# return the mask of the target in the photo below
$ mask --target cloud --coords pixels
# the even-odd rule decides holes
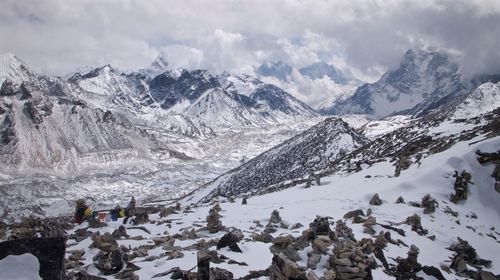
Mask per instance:
[[[201,67],[214,71],[247,69],[266,60],[282,60],[297,68],[318,60],[324,60],[367,79],[374,79],[387,69],[397,66],[404,51],[412,47],[431,46],[455,52],[469,73],[500,71],[500,1],[496,0],[382,0],[362,1],[282,0],[272,1],[262,0],[246,1],[238,0],[186,1],[140,0],[76,0],[72,1],[56,0],[3,0],[0,4],[0,52],[13,52],[37,70],[45,73],[61,75],[81,66],[111,64],[126,70],[136,69],[146,66],[160,53],[166,53],[172,65],[192,68]]]

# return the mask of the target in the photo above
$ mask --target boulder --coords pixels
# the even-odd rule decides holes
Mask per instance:
[[[378,206],[383,204],[382,200],[379,197],[378,193],[377,193],[370,199],[369,204],[372,205]]]
[[[242,251],[237,244],[240,239],[239,238],[239,237],[232,233],[226,233],[217,243],[217,250],[221,249],[222,248],[229,247],[230,250],[234,252],[237,252],[242,253]]]

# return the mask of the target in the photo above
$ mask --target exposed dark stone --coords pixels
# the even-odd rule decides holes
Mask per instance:
[[[400,196],[399,196],[396,201],[395,203],[397,204],[401,204],[405,203],[404,198]]]
[[[198,251],[197,255],[198,279],[201,280],[210,280],[210,262],[212,259],[212,253],[211,255],[209,251]]]
[[[217,246],[217,250],[218,250],[225,247],[229,247],[230,250],[234,252],[237,252],[242,253],[242,251],[237,244],[240,239],[239,238],[239,237],[232,233],[227,233],[218,241]]]
[[[317,216],[314,220],[309,226],[312,231],[314,240],[317,236],[322,235],[324,235],[329,236],[331,232],[332,232],[330,228],[330,224],[327,217],[323,217]]]
[[[435,212],[435,208],[438,206],[438,202],[428,194],[422,198],[421,205],[421,207],[424,208],[424,214],[430,214]]]
[[[357,210],[353,210],[346,213],[343,217],[343,218],[348,219],[354,218],[356,216],[365,216],[364,212],[360,209],[355,209]]]
[[[379,206],[377,205],[382,205],[383,202],[382,201],[379,197],[378,193],[376,193],[371,199],[369,202],[370,205],[374,205]]]
[[[446,280],[446,279],[443,275],[439,269],[433,266],[428,266],[424,265],[422,268],[423,272],[428,275],[431,276],[432,276],[439,280]]]
[[[87,272],[82,270],[83,271],[79,271],[75,276],[76,276],[76,280],[106,280],[106,278],[104,278],[88,274]]]
[[[62,237],[56,237],[52,238],[37,238],[13,240],[7,241],[0,243],[0,261],[9,255],[19,255],[29,253],[37,257],[40,265],[39,276],[45,280],[60,280],[64,279],[65,272],[64,269],[64,261],[66,246],[66,238]]]
[[[220,268],[210,268],[210,280],[230,280],[234,278],[234,277],[233,273],[227,270]]]
[[[412,226],[412,231],[418,232],[417,233],[417,234],[421,235],[425,235],[429,232],[421,226],[421,219],[419,215],[418,214],[414,214],[406,219],[405,223]]]
[[[454,187],[455,193],[450,195],[450,201],[456,203],[463,200],[467,200],[468,196],[469,189],[469,184],[471,184],[471,177],[470,173],[469,173],[464,170],[460,175],[456,170],[453,176],[455,178]]]

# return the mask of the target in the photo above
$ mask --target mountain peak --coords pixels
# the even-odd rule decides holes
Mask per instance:
[[[18,57],[11,53],[0,54],[0,84],[2,84],[7,78],[11,80],[15,83],[18,84],[24,81],[29,80],[29,77],[34,74],[31,71]]]
[[[288,78],[292,72],[292,67],[291,67],[279,59],[278,61],[272,61],[274,62],[268,61],[264,62],[257,70],[257,73],[263,76],[270,77],[270,76],[275,77],[281,80],[288,80]]]
[[[150,67],[155,70],[161,71],[166,72],[169,64],[167,59],[163,54],[159,54],[153,62],[152,62]]]
[[[299,69],[299,72],[304,76],[308,77],[312,79],[320,79],[326,76],[330,78],[333,81],[338,84],[347,84],[349,79],[338,69],[332,65],[329,64],[323,61],[318,62],[314,63],[307,67]]]

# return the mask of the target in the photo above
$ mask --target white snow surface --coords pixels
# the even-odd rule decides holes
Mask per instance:
[[[403,171],[399,177],[393,177],[393,165],[388,162],[376,163],[370,167],[364,166],[362,171],[346,175],[333,175],[322,178],[321,185],[306,189],[301,185],[282,191],[249,198],[248,205],[241,205],[239,199],[234,203],[220,201],[223,226],[241,228],[246,238],[264,229],[255,226],[257,221],[264,225],[269,221],[270,213],[276,209],[288,226],[299,222],[307,226],[318,215],[331,217],[335,221],[342,218],[346,212],[361,208],[365,213],[368,208],[372,209],[378,223],[399,223],[415,213],[421,215],[423,227],[435,236],[435,241],[411,231],[411,227],[404,224],[397,226],[405,231],[405,237],[393,233],[393,238],[400,239],[408,245],[415,245],[421,250],[417,260],[423,265],[432,265],[439,268],[441,264],[449,265],[449,258],[454,252],[445,249],[455,242],[457,237],[467,240],[477,251],[479,257],[493,261],[493,266],[487,270],[500,274],[500,266],[497,262],[500,245],[486,234],[498,235],[492,228],[500,227],[500,194],[493,189],[494,179],[490,177],[493,167],[479,165],[474,150],[491,151],[500,148],[500,137],[488,139],[479,136],[468,141],[460,142],[443,152],[431,155],[423,159],[420,165],[414,165]],[[166,218],[174,221],[168,229],[165,225],[145,224],[151,234],[138,230],[128,230],[131,237],[140,235],[146,239],[140,241],[123,239],[118,241],[120,245],[136,247],[142,244],[150,244],[155,237],[180,233],[186,228],[203,226],[211,205],[203,205],[193,208],[189,211],[171,215]],[[219,252],[239,262],[246,262],[248,266],[231,265],[226,263],[212,265],[230,270],[237,277],[243,277],[251,270],[266,269],[271,263],[270,244],[255,242],[245,238],[238,244],[244,253],[235,253],[223,248]],[[140,257],[131,261],[142,268],[135,272],[142,279],[149,279],[154,275],[177,266],[187,271],[196,265],[196,250],[184,250],[184,258],[168,260],[164,257],[149,262]],[[451,176],[455,170],[466,170],[471,171],[473,184],[470,188],[470,194],[467,201],[456,204],[449,202],[449,196],[453,189],[454,178]],[[437,211],[431,215],[423,214],[423,209],[393,202],[401,195],[406,201],[419,201],[425,194],[431,194],[439,203]],[[81,249],[85,250],[87,271],[94,274],[99,273],[91,261],[97,250],[88,248],[91,239],[87,239],[79,243],[70,243],[68,250]],[[408,248],[403,246],[399,247],[390,243],[383,251],[389,263],[394,263],[393,259],[399,256],[406,257]],[[176,241],[175,245],[184,248],[203,239],[221,238],[224,232],[211,234],[201,229],[196,240]],[[350,220],[346,220],[347,225],[351,227],[356,238],[373,237],[365,233],[361,224],[352,224]],[[273,236],[289,234],[300,236],[303,228],[296,230],[279,229]],[[111,232],[121,225],[121,221],[108,223],[105,228],[99,229],[100,233]],[[376,192],[384,202],[381,206],[371,206],[367,203]],[[388,279],[380,265],[373,273],[376,279]],[[457,218],[443,212],[445,205],[458,212]],[[315,271],[320,277],[325,270],[320,264]],[[446,279],[456,279],[455,275],[442,271]],[[165,220],[156,215],[151,215],[152,222]],[[149,255],[159,255],[163,250],[151,250]],[[378,232],[385,229],[377,225],[373,228]],[[300,255],[305,256],[310,247],[308,247]],[[434,279],[424,274],[421,274],[424,279]],[[472,213],[477,214],[477,219],[471,217]],[[302,260],[298,263],[304,265],[306,260]],[[104,278],[113,279],[110,275]],[[87,226],[83,223],[79,228]]]
[[[488,82],[481,85],[474,90],[467,96],[465,100],[458,105],[454,110],[456,110],[452,116],[453,119],[458,119],[475,117],[479,115],[493,110],[500,107],[500,82],[495,84],[495,83]]]
[[[24,81],[29,81],[32,73],[27,67],[25,67],[23,62],[18,58],[14,55],[10,53],[6,53],[4,54],[0,54],[0,87],[7,78],[12,81],[16,84],[20,84]]]
[[[39,275],[39,271],[40,265],[38,259],[34,255],[30,254],[23,254],[18,256],[10,255],[1,260],[0,261],[0,280],[33,280],[42,279]]]

